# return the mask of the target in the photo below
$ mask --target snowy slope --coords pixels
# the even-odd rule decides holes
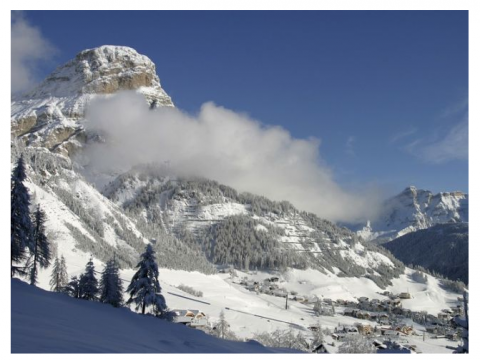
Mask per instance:
[[[286,266],[300,268],[311,267],[324,271],[332,272],[335,267],[339,276],[356,277],[367,277],[380,284],[387,285],[390,278],[403,273],[403,265],[387,253],[376,247],[363,243],[353,232],[308,213],[299,211],[287,202],[274,202],[260,196],[238,193],[233,189],[210,180],[197,178],[184,178],[162,174],[162,168],[156,168],[151,164],[147,166],[139,166],[118,177],[103,189],[103,194],[125,210],[129,216],[143,218],[147,221],[154,222],[190,245],[194,244],[204,251],[208,259],[218,265],[233,265],[238,268],[245,268],[247,262],[251,268],[280,268]]]
[[[288,350],[268,349],[256,342],[238,342],[222,340],[178,324],[174,324],[148,316],[136,314],[127,309],[118,309],[103,304],[74,299],[62,294],[48,292],[35,288],[15,279],[12,283],[12,308],[11,349],[12,353],[254,353],[293,352]],[[35,302],[35,307],[30,306]]]
[[[196,272],[179,271],[168,269],[159,269],[162,292],[170,309],[190,309],[203,311],[207,314],[210,324],[218,321],[222,309],[232,331],[240,338],[246,340],[254,338],[256,333],[271,332],[277,329],[301,331],[307,339],[313,337],[308,327],[315,324],[319,321],[323,328],[327,328],[333,331],[338,324],[353,325],[359,321],[355,318],[341,315],[343,307],[336,307],[337,316],[314,316],[312,309],[313,305],[299,303],[290,299],[288,310],[285,310],[285,299],[273,296],[249,291],[239,284],[240,278],[246,276],[250,279],[260,281],[273,275],[280,276],[279,286],[290,291],[295,290],[302,296],[356,301],[361,296],[380,299],[386,299],[381,289],[371,282],[366,280],[337,277],[333,274],[323,274],[315,270],[290,270],[286,273],[270,272],[245,273],[238,271],[236,277],[232,279],[228,274],[207,275]],[[407,269],[405,274],[394,280],[388,290],[394,293],[409,291],[413,298],[409,300],[402,300],[403,307],[416,311],[426,311],[434,316],[443,309],[457,305],[457,295],[444,290],[435,278],[428,276],[427,283],[418,283],[412,278],[413,270]],[[427,342],[423,342],[421,337],[410,336],[404,339],[410,343],[415,344],[423,353],[451,353],[444,345],[455,345],[455,343],[427,338]],[[203,297],[195,297],[176,288],[181,284],[187,285],[203,292]],[[133,274],[133,270],[123,270],[120,277],[128,283]],[[83,269],[79,266],[76,272],[70,265],[74,259],[69,258],[69,275],[78,275]],[[412,323],[418,334],[426,329],[421,325]],[[362,323],[368,323],[374,326],[379,324],[372,321],[362,319]],[[41,280],[40,286],[45,287],[45,281]]]
[[[351,226],[351,230],[356,230],[356,234],[368,241],[374,240],[378,243],[382,243],[421,229],[426,229],[436,224],[454,222],[468,222],[468,195],[461,192],[443,192],[436,194],[410,186],[398,195],[387,200],[384,205],[380,218],[373,222],[367,222],[367,224]]]

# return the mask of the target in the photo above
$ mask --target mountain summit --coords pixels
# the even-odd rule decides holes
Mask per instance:
[[[156,73],[155,64],[147,57],[128,47],[108,45],[82,51],[73,59],[56,69],[39,85],[31,91],[13,100],[11,109],[12,123],[12,135],[16,137],[20,136],[28,145],[43,146],[65,155],[70,155],[87,139],[82,124],[87,106],[95,98],[108,96],[121,91],[134,91],[143,95],[148,105],[153,108],[161,106],[174,106],[171,99],[161,86],[159,78]]]
[[[384,204],[381,217],[372,223],[369,222],[356,233],[366,240],[374,240],[379,243],[386,242],[408,233],[423,229],[429,228],[437,224],[450,223],[457,223],[468,222],[468,195],[458,191],[452,192],[442,192],[435,194],[427,190],[418,189],[414,186],[409,186],[399,194],[387,200]]]

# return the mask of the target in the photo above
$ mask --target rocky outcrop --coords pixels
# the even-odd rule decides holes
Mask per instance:
[[[13,100],[11,109],[12,127],[12,137],[19,137],[29,145],[44,146],[54,151],[67,155],[72,155],[81,145],[86,138],[82,124],[88,104],[97,97],[104,97],[122,91],[134,91],[143,95],[146,101],[146,105],[152,108],[164,106],[174,106],[171,99],[161,86],[159,78],[156,73],[155,64],[147,57],[137,53],[134,49],[120,46],[103,46],[96,48],[82,51],[73,59],[58,68],[33,90]]]

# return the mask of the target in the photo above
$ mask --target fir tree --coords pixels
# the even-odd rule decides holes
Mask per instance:
[[[115,307],[119,307],[123,305],[123,289],[122,282],[119,276],[119,269],[114,259],[107,262],[101,276],[100,283],[100,301],[104,303],[108,303]]]
[[[34,215],[33,228],[33,240],[34,244],[33,253],[33,262],[30,274],[30,282],[32,286],[37,284],[38,271],[38,267],[45,268],[49,266],[51,257],[50,250],[49,242],[47,237],[45,234],[45,227],[44,225],[46,216],[43,210],[37,205],[37,209]]]
[[[60,279],[60,284],[61,288],[64,288],[68,283],[68,275],[65,257],[62,254],[60,262],[60,273],[59,271]]]
[[[30,198],[28,191],[24,183],[26,176],[26,169],[22,155],[18,160],[17,164],[11,176],[11,277],[16,273],[21,274],[25,274],[21,267],[13,265],[26,259],[26,248],[33,250],[32,241],[32,232],[33,228],[29,212]]]
[[[82,297],[82,293],[80,285],[80,279],[77,278],[77,276],[73,276],[72,278],[64,288],[64,292],[66,293],[70,296],[78,299]]]
[[[50,287],[51,291],[60,292],[65,291],[64,287],[68,285],[68,277],[65,259],[62,254],[61,260],[56,257],[53,265],[50,282]]]
[[[60,274],[60,262],[58,258],[59,257],[56,257],[53,265],[50,282],[49,281],[51,291],[60,292],[61,292],[62,288],[61,289]]]
[[[223,309],[220,314],[220,317],[218,322],[214,325],[214,329],[213,334],[214,335],[222,339],[227,339],[230,337],[230,333],[229,328],[230,326],[226,320],[225,315]]]
[[[161,313],[166,309],[166,305],[164,297],[161,294],[161,288],[158,279],[159,274],[154,251],[150,243],[148,244],[144,252],[141,256],[141,260],[137,265],[138,270],[134,275],[127,289],[130,295],[127,304],[135,303],[137,311],[140,307],[142,310],[142,314],[145,314],[146,307],[153,306],[155,311]]]
[[[96,300],[99,292],[98,285],[98,281],[95,276],[95,270],[92,258],[92,256],[86,266],[85,273],[82,274],[80,278],[80,285],[79,283],[81,294],[81,298],[87,300]]]
[[[324,338],[323,331],[321,325],[319,321],[316,322],[315,329],[311,331],[313,335],[312,344],[311,348],[313,349],[317,347],[324,342]]]

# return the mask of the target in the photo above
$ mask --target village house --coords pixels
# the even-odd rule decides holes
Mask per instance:
[[[171,311],[176,314],[173,322],[182,324],[187,325],[191,327],[200,327],[208,325],[208,321],[207,317],[205,313],[198,310],[192,310],[188,309],[188,310],[175,309]]]
[[[370,314],[368,312],[364,311],[358,311],[356,314],[356,318],[360,319],[369,320],[370,320]]]
[[[371,335],[373,332],[373,330],[370,324],[355,323],[356,328],[357,327],[359,334],[364,335]]]
[[[395,330],[400,332],[406,335],[412,335],[414,331],[412,326],[411,326],[404,324],[400,324],[395,326]]]
[[[357,335],[359,334],[358,329],[354,326],[344,325],[340,325],[335,328],[333,335],[332,333],[332,338],[335,340],[342,340],[346,338],[347,336],[352,335]]]
[[[399,333],[395,330],[391,329],[386,329],[382,328],[381,330],[381,334],[384,336],[392,338],[394,338],[398,337]]]
[[[402,299],[411,299],[411,294],[407,292],[403,292],[399,294],[399,298]]]
[[[286,291],[282,289],[276,289],[272,291],[274,296],[279,297],[284,297],[288,296],[288,295],[287,291]]]
[[[294,300],[301,303],[305,303],[309,300],[305,297],[303,296],[299,296],[297,295],[293,297],[293,301]]]

